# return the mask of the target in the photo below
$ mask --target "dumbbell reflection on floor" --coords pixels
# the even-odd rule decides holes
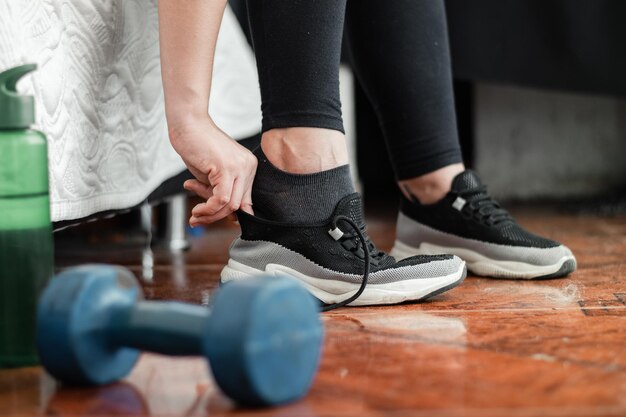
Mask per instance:
[[[37,331],[39,353],[42,364],[51,375],[66,383],[74,385],[97,385],[110,383],[125,377],[134,366],[141,350],[170,355],[182,356],[201,355],[208,359],[217,385],[236,402],[248,405],[275,405],[295,400],[307,392],[318,367],[323,336],[317,303],[300,285],[286,278],[265,277],[230,283],[222,287],[215,296],[211,311],[206,307],[176,302],[142,301],[142,291],[132,273],[125,268],[102,265],[87,265],[67,270],[52,279],[39,301]]]

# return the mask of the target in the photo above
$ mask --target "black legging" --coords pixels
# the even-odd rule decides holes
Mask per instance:
[[[376,112],[385,137],[397,179],[408,179],[462,161],[457,132],[445,12],[443,0],[347,0],[325,0],[248,0],[248,11],[262,94],[263,130],[288,127],[318,127],[343,131],[338,77],[342,38],[345,18],[348,47],[354,70]]]

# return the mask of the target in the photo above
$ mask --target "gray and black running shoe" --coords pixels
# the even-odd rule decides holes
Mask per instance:
[[[559,243],[533,234],[520,227],[508,212],[501,207],[489,195],[474,172],[467,170],[454,178],[451,191],[439,202],[427,205],[420,204],[417,200],[410,201],[403,197],[397,225],[397,239],[391,254],[400,259],[420,254],[430,254],[449,253],[457,255],[466,261],[468,269],[475,274],[499,278],[528,279],[555,278],[565,276],[576,269],[576,259],[570,250]]]
[[[322,224],[289,224],[271,221],[239,212],[238,217],[243,233],[230,247],[230,260],[221,273],[222,283],[234,280],[245,279],[262,274],[275,274],[286,275],[298,280],[316,297],[324,303],[331,304],[326,309],[347,305],[369,305],[398,303],[409,300],[421,300],[440,293],[459,285],[466,276],[465,263],[458,257],[450,255],[420,256],[410,257],[399,262],[392,257],[377,249],[367,236],[363,219],[361,197],[355,193],[344,198],[338,203],[332,217]]]

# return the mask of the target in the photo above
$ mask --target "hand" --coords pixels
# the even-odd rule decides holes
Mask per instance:
[[[251,192],[257,165],[257,159],[251,152],[228,136],[215,125],[208,116],[189,121],[182,125],[175,125],[170,127],[170,141],[196,179],[186,181],[184,187],[204,198],[207,202],[196,205],[192,210],[192,216],[188,222],[193,227],[203,224],[209,224],[229,216],[234,219],[234,212],[240,209],[253,215]]]

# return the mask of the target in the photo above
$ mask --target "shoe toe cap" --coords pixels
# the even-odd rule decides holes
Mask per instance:
[[[564,261],[573,261],[574,265],[576,264],[576,259],[574,255],[570,249],[564,245],[560,244],[556,247],[552,248],[548,251],[546,251],[545,258],[544,262],[551,264]]]

